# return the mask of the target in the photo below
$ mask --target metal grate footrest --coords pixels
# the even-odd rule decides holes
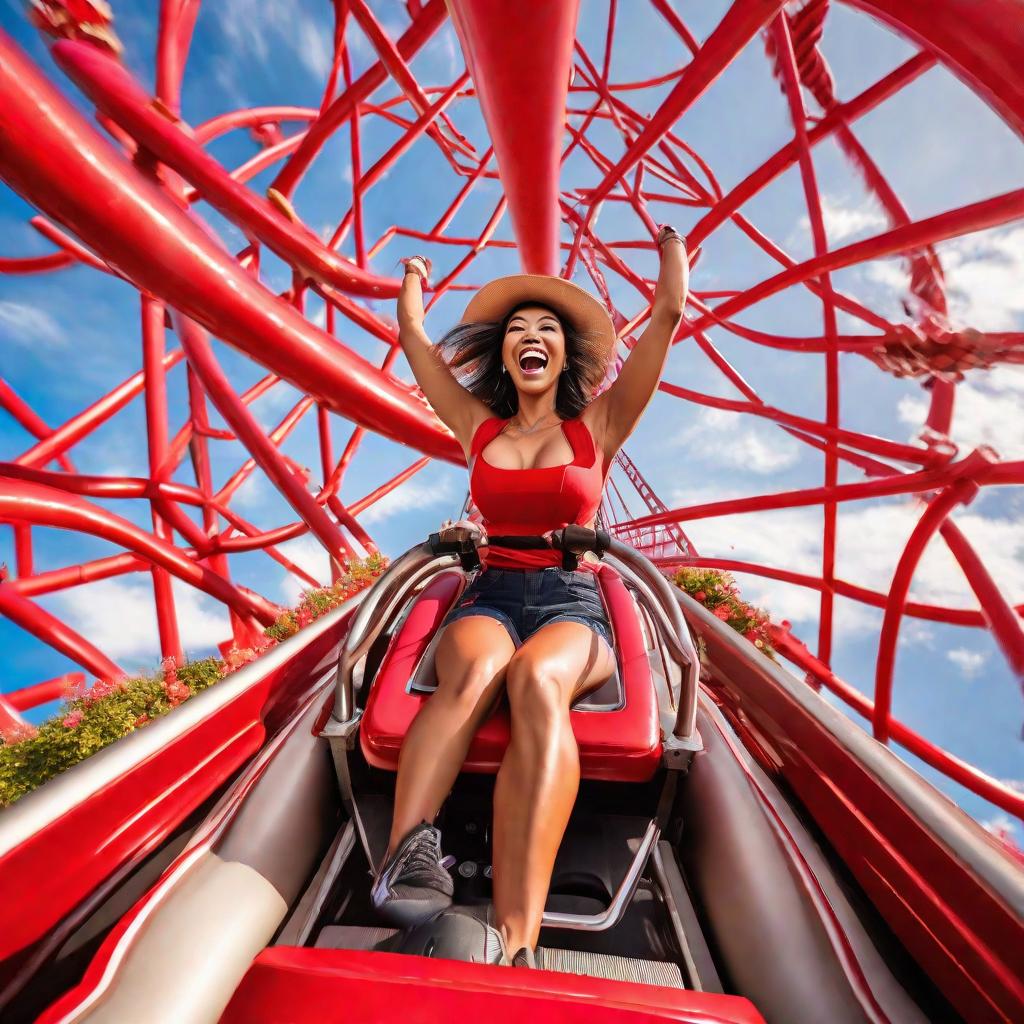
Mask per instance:
[[[685,988],[679,967],[673,963],[646,960],[598,953],[546,948],[538,948],[537,953],[537,967],[547,970],[664,987]]]

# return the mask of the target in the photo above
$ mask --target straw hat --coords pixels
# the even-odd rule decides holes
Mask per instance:
[[[463,323],[473,322],[486,323],[501,321],[514,307],[533,302],[551,309],[594,344],[600,347],[607,357],[616,342],[616,333],[612,320],[602,305],[586,290],[571,282],[556,276],[533,274],[523,274],[496,279],[478,290],[467,307],[462,319]]]

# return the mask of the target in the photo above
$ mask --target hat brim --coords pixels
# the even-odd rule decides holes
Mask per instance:
[[[462,319],[463,323],[481,323],[500,322],[516,306],[532,302],[551,309],[576,330],[602,349],[606,357],[612,352],[616,339],[616,332],[612,320],[602,305],[586,290],[568,280],[548,275],[525,274],[499,278],[480,288],[468,304]]]

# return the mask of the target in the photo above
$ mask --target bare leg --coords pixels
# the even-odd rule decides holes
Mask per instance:
[[[572,700],[605,681],[614,669],[614,658],[607,645],[587,627],[575,622],[558,622],[542,628],[523,644],[507,666],[506,683],[512,714],[512,739],[497,777],[494,801],[494,900],[496,919],[511,954],[524,946],[536,946],[556,854],[577,795],[579,779],[579,755],[569,716]]]
[[[436,661],[439,686],[416,717],[403,742],[396,784],[394,815],[387,856],[392,854],[410,830],[423,821],[432,822],[449,792],[461,768],[475,732],[494,707],[504,685],[506,668],[515,651],[515,645],[504,626],[488,616],[469,616],[447,625],[437,648]]]

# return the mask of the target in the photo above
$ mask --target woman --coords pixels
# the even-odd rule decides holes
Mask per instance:
[[[493,843],[494,911],[504,962],[531,967],[554,862],[578,790],[580,761],[568,714],[574,701],[606,680],[615,669],[610,630],[591,566],[582,561],[577,572],[561,569],[561,553],[489,547],[485,567],[449,614],[435,654],[439,687],[414,720],[401,749],[390,845],[373,888],[373,901],[385,917],[405,927],[428,919],[451,903],[453,884],[441,861],[440,834],[431,824],[457,777],[475,732],[505,692],[511,709],[512,737],[495,783]],[[422,289],[430,268],[421,256],[408,260],[398,302],[400,342],[421,390],[466,451],[472,495],[491,536],[543,534],[572,522],[592,527],[608,468],[654,394],[685,303],[688,269],[682,236],[666,225],[659,233],[660,271],[648,324],[611,386],[595,399],[591,395],[604,378],[616,329],[602,306],[584,290],[560,278],[526,275],[496,280],[476,293],[461,323],[435,348],[425,333]]]

